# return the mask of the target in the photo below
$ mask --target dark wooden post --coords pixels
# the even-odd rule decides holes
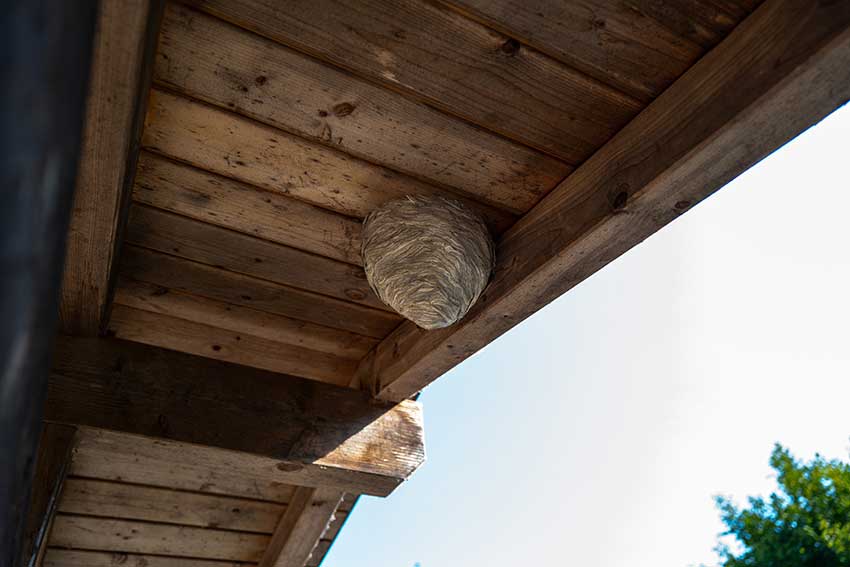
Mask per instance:
[[[0,16],[0,198],[0,567],[17,566],[29,499],[50,363],[50,355],[57,323],[58,301],[67,228],[71,207],[81,136],[97,4],[96,0],[11,0],[4,3]]]

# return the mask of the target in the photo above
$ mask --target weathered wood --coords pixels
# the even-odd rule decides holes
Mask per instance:
[[[214,560],[209,560],[182,558],[114,552],[106,552],[54,549],[48,550],[44,562],[44,567],[114,567],[118,565],[125,567],[244,567],[245,563]]]
[[[339,490],[385,496],[414,472],[424,459],[420,404],[410,401],[394,404],[374,403],[365,392],[248,368],[120,340],[59,337],[45,410],[47,421],[99,428],[148,437],[214,447],[277,459],[282,470],[290,470],[299,484],[310,486],[336,486]]]
[[[496,273],[486,293],[463,322],[444,330],[424,332],[404,323],[363,360],[358,372],[363,383],[381,398],[403,400],[556,297],[564,293],[844,103],[850,98],[850,3],[801,0],[768,0],[734,31],[510,230],[498,244]]]
[[[142,153],[133,197],[136,201],[212,224],[352,264],[363,265],[360,253],[360,222],[356,219],[337,214],[274,192],[254,187],[146,152]]]
[[[570,172],[571,167],[542,153],[471,126],[458,119],[357,78],[273,42],[186,7],[174,4],[166,8],[153,79],[159,84],[225,108],[229,108],[270,125],[340,148],[351,154],[387,167],[464,191],[491,204],[519,213],[525,212]]]
[[[136,204],[131,210],[125,241],[139,246],[210,265],[220,266],[231,271],[322,294],[384,310],[390,309],[379,300],[369,287],[362,268],[263,240],[146,206]]]
[[[338,150],[297,137],[280,130],[212,106],[154,89],[151,93],[150,109],[143,139],[145,147],[221,175],[299,199],[342,214],[361,218],[385,202],[409,195],[447,195],[461,200],[482,213],[494,231],[500,232],[512,224],[513,215],[419,180],[353,157]]]
[[[304,321],[376,338],[382,338],[397,326],[401,318],[392,313],[251,277],[246,276],[218,268],[129,245],[124,247],[122,258],[121,273],[129,278],[229,303],[253,308]]]
[[[290,2],[283,11],[274,0],[192,0],[192,4],[246,28],[415,97],[486,128],[545,151],[572,164],[579,164],[638,112],[641,103],[499,33],[435,3],[407,0],[325,0]]]
[[[332,521],[331,521],[322,537],[325,540],[329,540],[333,541],[339,533],[348,516],[349,512],[342,510],[345,501],[344,501],[337,510]],[[314,559],[318,553],[314,552]]]
[[[59,505],[59,513],[104,517],[129,520],[141,520],[160,523],[271,534],[287,506],[281,504],[236,498],[180,491],[107,481],[81,478],[69,478],[66,483]]]
[[[261,338],[278,343],[295,346],[348,359],[360,359],[377,343],[377,339],[317,325],[247,308],[220,302],[171,290],[154,285],[123,278],[117,284],[115,296],[116,304],[170,316],[237,333]]]
[[[301,487],[296,490],[291,503],[282,517],[259,563],[259,567],[303,567],[331,522],[343,496],[341,492],[331,489],[322,489]]]
[[[118,338],[260,369],[302,377],[347,387],[356,367],[356,360],[337,356],[279,342],[189,321],[168,315],[135,309],[121,305],[114,305],[108,328],[109,334]]]
[[[65,478],[70,467],[71,453],[74,446],[76,430],[72,427],[45,423],[40,437],[33,481],[33,485],[23,544],[22,567],[38,567],[46,549],[51,526],[60,496],[63,492]]]
[[[2,196],[0,211],[0,566],[20,566],[22,546],[40,432],[52,341],[57,326],[62,269],[80,147],[97,3],[91,0],[70,3],[64,0],[11,0],[3,3],[0,25],[0,185]]]
[[[306,479],[277,468],[280,461],[241,453],[103,430],[81,427],[78,434],[79,440],[71,471],[72,475],[186,490],[215,494],[265,500],[284,504],[290,501],[294,490],[293,481],[302,481]]]
[[[558,0],[542,0],[533,3],[521,0],[448,0],[462,12],[502,32],[517,38],[568,65],[645,102],[651,101],[694,63],[703,53],[721,40],[748,12],[734,2],[691,0],[667,0],[662,3],[644,0],[633,1],[585,0],[565,2]]]
[[[279,461],[236,452],[83,427],[78,429],[78,442],[70,473],[77,476],[148,485],[170,489],[175,489],[288,504],[292,498],[295,488],[292,483],[308,480],[302,475],[278,467]],[[339,508],[346,513],[352,509],[357,497],[348,493]]]
[[[60,308],[60,319],[63,331],[69,334],[98,335],[105,323],[116,256],[120,245],[123,222],[130,194],[146,104],[163,1],[155,0],[102,0],[100,4],[89,89],[85,127],[68,242]]]
[[[329,550],[333,542],[332,540],[322,538],[313,550],[309,559],[304,565],[307,567],[318,567]]]
[[[158,555],[238,561],[257,561],[268,544],[270,536],[262,534],[181,526],[124,520],[78,516],[57,515],[50,543],[51,547]]]

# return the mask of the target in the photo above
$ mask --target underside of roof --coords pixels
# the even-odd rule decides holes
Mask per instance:
[[[281,3],[273,0],[101,1],[82,154],[62,292],[61,328],[46,407],[42,454],[67,455],[68,466],[41,487],[58,495],[42,562],[50,567],[131,565],[156,567],[252,564],[300,567],[320,564],[359,494],[386,496],[424,462],[421,405],[410,399],[441,375],[659,229],[848,99],[850,95],[850,8],[847,3],[806,0],[534,0],[306,0]],[[359,223],[374,208],[406,195],[441,195],[460,200],[482,216],[497,243],[496,268],[488,289],[464,320],[443,330],[423,331],[379,301],[364,278]]]

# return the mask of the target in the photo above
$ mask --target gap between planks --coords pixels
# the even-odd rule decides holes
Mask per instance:
[[[493,207],[464,195],[435,186],[360,159],[339,150],[324,146],[225,109],[182,95],[153,88],[142,143],[146,148],[202,169],[318,206],[344,215],[361,218],[385,202],[409,195],[441,195],[460,200],[483,215],[490,229],[498,235],[514,222],[515,214]]]
[[[321,0],[279,12],[272,1],[256,0],[234,4],[219,0],[188,0],[190,5],[282,44],[499,135],[534,148],[572,164],[579,164],[642,108],[642,103],[536,50],[437,4],[407,1],[361,0],[355,3]]]
[[[182,5],[171,4],[166,9],[154,73],[156,84],[337,149],[379,165],[434,183],[517,213],[525,212],[571,171],[572,167],[540,152],[469,125],[463,121],[354,76],[233,24]]]

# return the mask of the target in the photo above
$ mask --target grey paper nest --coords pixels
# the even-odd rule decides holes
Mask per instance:
[[[439,197],[415,197],[409,196],[383,205],[369,214],[364,222],[362,236],[362,253],[367,280],[380,299],[404,317],[427,330],[446,327],[460,320],[468,311],[486,287],[494,265],[494,244],[486,226],[478,214],[457,201]]]

